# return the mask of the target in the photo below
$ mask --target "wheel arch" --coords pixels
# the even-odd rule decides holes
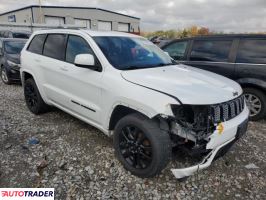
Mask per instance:
[[[35,79],[32,73],[27,71],[22,71],[21,73],[21,77],[22,85],[24,85],[24,84],[27,79],[32,78],[35,80]]]
[[[165,119],[160,116],[160,114],[154,115],[149,115],[146,113],[140,110],[132,108],[128,106],[122,105],[118,105],[113,109],[109,122],[108,130],[114,130],[115,127],[119,120],[121,119],[127,115],[134,113],[138,113],[146,117],[155,121],[161,129],[168,131],[169,130],[169,126]]]
[[[252,87],[263,91],[266,95],[266,81],[260,80],[261,79],[249,78],[241,78],[243,79],[238,79],[237,82],[244,88],[248,87]]]
[[[146,114],[147,113],[142,112],[139,110],[135,108],[121,104],[120,105],[116,105],[112,111],[110,118],[109,123],[108,129],[110,130],[114,130],[115,127],[119,120],[126,116],[127,115],[134,113],[138,113],[143,115],[149,118],[151,117]]]
[[[24,87],[25,81],[30,78],[32,78],[35,82],[39,91],[41,96],[46,104],[51,105],[51,104],[48,100],[46,95],[45,92],[44,92],[42,87],[40,87],[41,85],[42,84],[38,82],[38,79],[36,79],[34,74],[30,71],[26,70],[22,70],[24,71],[21,71],[21,77],[22,87]]]

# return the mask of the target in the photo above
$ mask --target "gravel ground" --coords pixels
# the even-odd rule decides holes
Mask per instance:
[[[235,145],[232,150],[223,157],[214,162],[212,166],[182,182],[177,181],[169,170],[174,167],[189,166],[194,161],[191,157],[184,158],[184,155],[175,156],[166,169],[158,177],[147,179],[141,179],[132,175],[124,169],[114,156],[114,151],[112,147],[112,139],[107,137],[96,129],[56,109],[48,113],[38,116],[31,114],[25,106],[21,85],[4,85],[1,81],[0,89],[0,187],[54,187],[56,194],[56,199],[181,199],[266,199],[266,185],[265,181],[266,169],[266,121],[250,123],[248,133],[239,141]],[[29,144],[29,141],[34,142],[39,144]],[[251,168],[246,168],[250,164]]]

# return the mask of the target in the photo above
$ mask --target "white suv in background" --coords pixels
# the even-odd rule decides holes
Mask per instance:
[[[246,132],[249,111],[244,101],[241,88],[237,83],[216,74],[176,63],[164,52],[147,40],[139,36],[116,32],[100,32],[85,30],[75,30],[61,29],[55,30],[36,31],[31,37],[21,53],[21,76],[23,84],[26,103],[30,111],[36,114],[42,113],[48,110],[49,106],[55,106],[68,113],[96,127],[109,136],[113,136],[115,153],[125,168],[135,175],[142,177],[151,177],[161,172],[165,168],[171,157],[173,147],[203,157],[203,162],[191,167],[180,169],[172,169],[173,174],[178,178],[189,176],[198,170],[208,167],[215,157],[222,154],[242,135]]]

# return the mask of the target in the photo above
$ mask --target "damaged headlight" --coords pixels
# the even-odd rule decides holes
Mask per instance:
[[[211,113],[211,109],[210,106],[204,105],[171,105],[171,108],[173,113],[175,117],[176,122],[183,127],[189,129],[194,132],[197,133],[202,134],[206,134],[212,132],[214,129],[214,125]]]

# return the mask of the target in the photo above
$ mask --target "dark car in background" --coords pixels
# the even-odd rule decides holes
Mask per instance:
[[[148,38],[148,39],[155,44],[160,47],[170,42],[171,41],[173,40],[169,39],[168,39],[164,37],[160,36],[155,36]]]
[[[13,82],[19,82],[20,80],[20,53],[25,44],[27,40],[23,39],[5,38],[0,38],[0,74],[2,81],[6,84],[10,84]]]
[[[15,31],[5,30],[1,30],[0,33],[0,38],[18,38],[25,39],[29,39],[29,38],[31,34],[30,32],[24,31]]]
[[[250,109],[250,116],[251,120],[258,120],[264,118],[266,115],[266,35],[261,34],[257,35],[253,34],[237,35],[218,35],[204,36],[182,39],[177,39],[161,47],[166,52],[168,52],[171,57],[177,61],[184,63],[184,64],[211,71],[237,81],[243,88],[247,104]]]

